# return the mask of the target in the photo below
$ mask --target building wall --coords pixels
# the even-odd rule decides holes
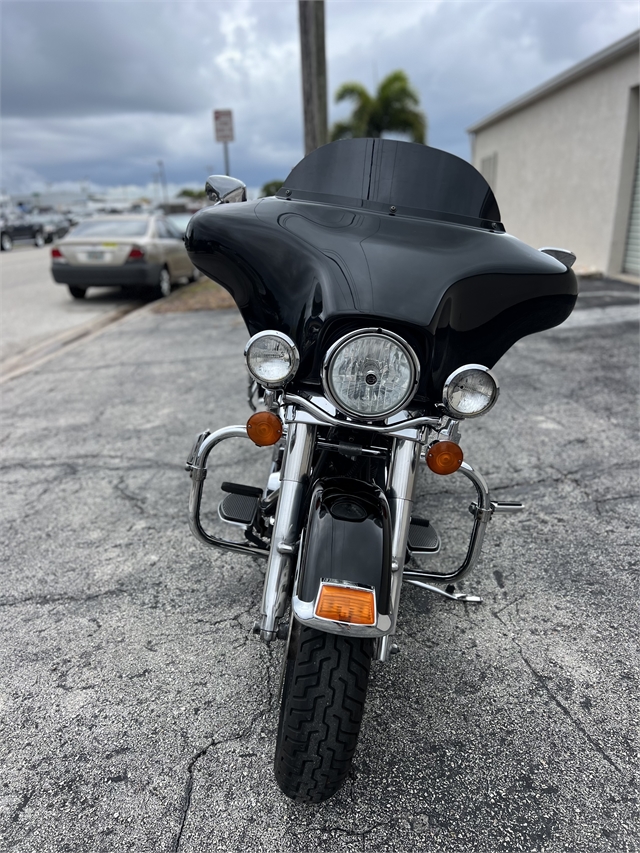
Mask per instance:
[[[583,271],[614,271],[626,229],[630,199],[628,171],[633,169],[638,144],[637,91],[640,76],[637,53],[632,53],[556,91],[477,132],[473,144],[473,165],[485,173],[495,192],[507,231],[535,247],[558,246],[570,249],[577,255],[576,269]]]

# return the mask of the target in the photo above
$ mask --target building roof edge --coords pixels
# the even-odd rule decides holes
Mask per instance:
[[[631,53],[640,46],[640,30],[636,30],[628,35],[595,54],[580,62],[516,99],[467,128],[467,133],[474,133],[495,123],[573,82]]]

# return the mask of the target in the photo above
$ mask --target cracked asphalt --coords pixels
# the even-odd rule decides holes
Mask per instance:
[[[259,607],[263,566],[250,558],[207,550],[189,535],[186,516],[190,481],[182,467],[196,432],[246,420],[243,326],[236,311],[160,315],[144,308],[3,387],[0,714],[0,849],[28,853],[258,851],[381,851],[605,853],[640,850],[636,778],[638,527],[637,288],[617,282],[584,281],[578,309],[566,326],[523,340],[496,366],[502,397],[492,413],[464,426],[462,444],[467,460],[485,474],[496,498],[525,501],[526,513],[492,520],[481,564],[463,587],[483,595],[482,605],[460,605],[406,586],[399,623],[399,653],[386,665],[374,664],[362,733],[351,777],[341,793],[320,806],[296,806],[281,795],[271,774],[282,644],[266,647],[248,633]],[[470,492],[462,479],[424,474],[418,486],[417,511],[437,524],[444,541],[439,565],[450,565],[464,550]],[[219,480],[259,484],[268,463],[263,452],[239,441],[223,444],[208,477],[211,524]]]

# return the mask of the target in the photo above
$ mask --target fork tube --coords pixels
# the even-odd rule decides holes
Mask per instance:
[[[316,430],[315,426],[295,422],[289,426],[282,476],[269,557],[265,577],[261,610],[260,635],[261,639],[268,642],[274,639],[278,620],[284,613],[286,606],[293,559],[300,528],[299,516],[305,488],[311,468]]]
[[[391,577],[390,600],[392,626],[390,633],[382,639],[379,654],[381,660],[387,659],[391,636],[395,633],[400,597],[409,531],[413,506],[413,499],[421,448],[419,440],[395,439],[392,454],[388,480],[387,493],[393,524],[391,561],[392,571]]]

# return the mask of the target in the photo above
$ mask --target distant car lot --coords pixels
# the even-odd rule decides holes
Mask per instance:
[[[51,272],[55,282],[65,284],[74,298],[83,300],[89,287],[143,287],[151,289],[161,296],[167,296],[177,284],[198,278],[184,247],[183,235],[170,219],[160,215],[120,215],[96,217],[80,223],[53,246],[51,253]]]

